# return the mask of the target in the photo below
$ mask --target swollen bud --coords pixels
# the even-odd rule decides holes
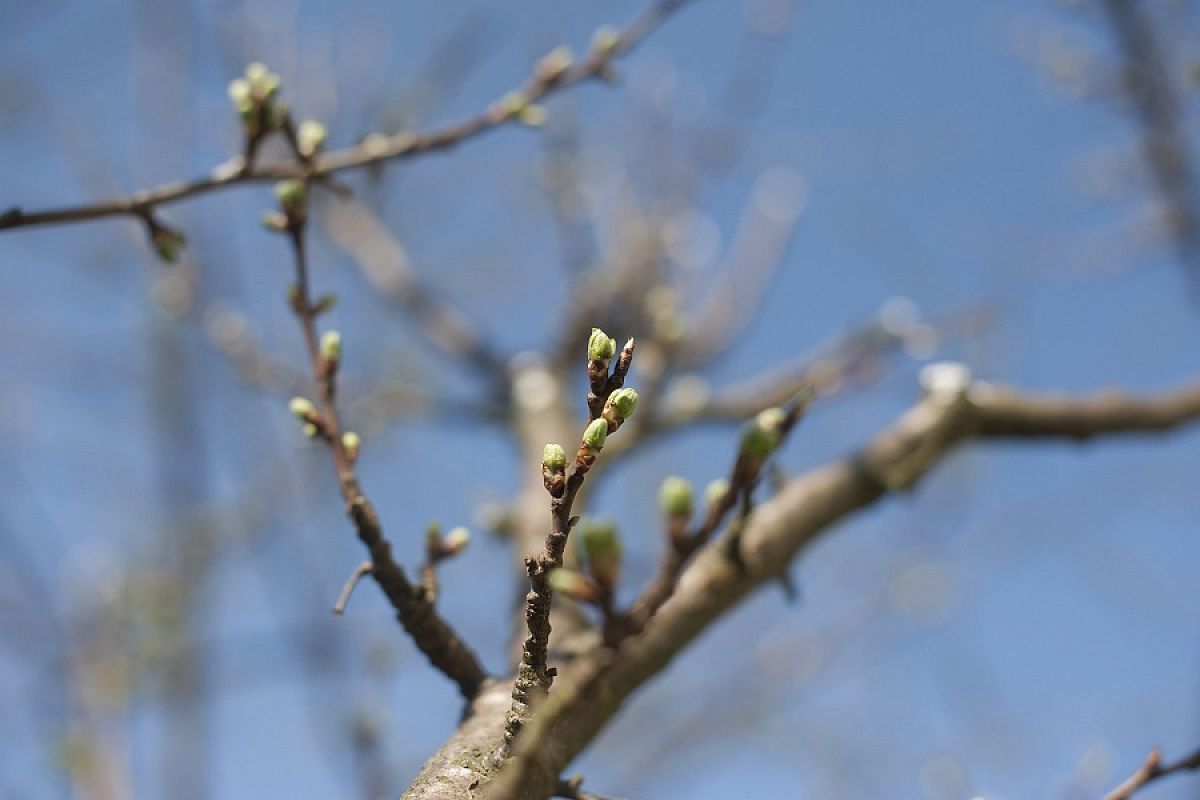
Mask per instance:
[[[315,156],[323,149],[327,136],[327,129],[323,124],[315,120],[308,119],[301,122],[296,132],[296,144],[300,154],[307,158]]]
[[[573,54],[567,46],[558,46],[552,50],[539,61],[536,68],[536,76],[545,83],[551,83],[558,80],[570,67],[573,61]]]
[[[710,482],[705,490],[705,499],[707,507],[710,511],[719,504],[723,502],[728,494],[731,487],[729,481],[723,478],[718,478]]]
[[[615,340],[611,338],[602,330],[598,328],[593,328],[588,343],[588,359],[601,361],[606,363],[616,353],[616,344]]]
[[[565,450],[561,445],[555,443],[545,444],[543,455],[543,464],[544,468],[552,472],[560,472],[565,470],[567,456]]]
[[[633,388],[623,388],[612,393],[607,401],[607,405],[611,407],[619,418],[623,420],[631,416],[635,410],[638,400],[638,394]]]
[[[547,576],[547,584],[552,591],[561,593],[578,601],[585,602],[596,602],[599,598],[600,592],[593,582],[585,576],[571,570],[560,568],[556,568],[551,570]]]
[[[282,209],[290,220],[294,220],[303,216],[304,206],[306,199],[306,190],[304,182],[293,179],[282,181],[276,184],[274,191]]]
[[[442,542],[442,548],[446,555],[455,555],[463,551],[469,543],[470,539],[470,531],[465,527],[459,526],[450,530],[446,535]]]
[[[665,515],[671,517],[690,517],[693,512],[693,489],[691,483],[682,477],[670,476],[661,483],[659,494],[659,509]]]
[[[346,455],[352,462],[357,459],[361,444],[361,437],[355,431],[347,431],[342,434],[341,442]]]
[[[517,116],[520,122],[530,127],[539,127],[545,124],[548,117],[547,111],[544,106],[536,104],[528,104],[522,108]]]
[[[431,560],[436,558],[441,551],[442,543],[442,534],[441,525],[436,522],[430,522],[426,528],[425,537],[426,550]]]
[[[622,551],[620,539],[615,526],[610,520],[587,520],[579,526],[578,534],[581,549],[591,574],[601,585],[611,588],[616,582],[619,571]]]
[[[601,418],[591,422],[585,430],[582,440],[584,445],[589,449],[596,452],[600,451],[603,447],[608,433],[608,422]]]
[[[237,78],[230,82],[227,89],[229,98],[234,107],[240,115],[246,115],[253,112],[255,105],[252,96],[252,92],[250,82],[243,78]]]
[[[609,24],[603,25],[594,32],[591,43],[593,51],[604,56],[609,56],[614,52],[621,42],[621,35],[620,31],[616,26]]]
[[[782,425],[787,416],[780,408],[770,408],[760,413],[744,428],[741,444],[741,454],[746,457],[757,460],[765,459],[778,444],[782,434]]]
[[[339,332],[335,330],[325,331],[320,340],[320,352],[323,359],[327,362],[334,364],[339,362],[341,354],[341,336]]]
[[[151,238],[154,249],[161,259],[169,263],[173,263],[178,260],[180,254],[186,243],[185,237],[176,231],[160,224],[152,225]]]
[[[312,402],[303,397],[298,396],[292,398],[289,402],[289,411],[299,420],[303,422],[308,422],[316,416],[316,409]]]

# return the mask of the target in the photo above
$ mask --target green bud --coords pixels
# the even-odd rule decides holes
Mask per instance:
[[[297,146],[301,153],[308,157],[314,156],[323,149],[327,136],[327,129],[323,124],[315,120],[308,119],[301,122],[297,130]]]
[[[425,533],[426,541],[426,549],[432,559],[441,551],[442,543],[442,533],[441,526],[437,521],[428,523]]]
[[[636,390],[629,388],[623,388],[610,395],[607,404],[613,408],[617,416],[624,420],[633,414],[638,401],[638,396]]]
[[[621,41],[621,32],[616,26],[609,24],[605,24],[596,30],[592,38],[592,49],[596,52],[606,56],[611,55],[616,49]]]
[[[154,225],[151,235],[152,244],[159,257],[170,264],[178,260],[180,254],[186,243],[185,237],[176,231],[161,225]]]
[[[465,527],[459,526],[450,530],[446,535],[442,543],[443,550],[449,555],[454,555],[464,550],[470,542],[470,531]]]
[[[499,102],[500,108],[505,115],[509,117],[519,117],[529,105],[529,99],[524,93],[517,91],[507,93]]]
[[[590,450],[599,452],[602,449],[606,439],[608,431],[608,422],[601,418],[593,421],[589,424],[584,433],[582,441]]]
[[[682,477],[670,476],[661,483],[659,494],[659,508],[664,515],[674,517],[690,517],[693,512],[693,489],[691,483]]]
[[[766,430],[775,432],[779,435],[782,431],[782,426],[786,419],[786,414],[781,408],[773,407],[760,412],[756,417],[756,421],[758,425]]]
[[[552,50],[539,61],[536,70],[538,78],[546,82],[552,82],[560,78],[570,67],[574,59],[571,50],[565,46],[558,46]]]
[[[277,198],[285,213],[291,216],[302,211],[306,197],[306,191],[303,181],[292,179],[277,183],[274,190]]]
[[[246,79],[252,84],[260,81],[269,74],[268,68],[262,62],[252,62],[246,66],[245,75]]]
[[[340,360],[341,352],[341,336],[339,332],[335,330],[325,331],[320,340],[320,352],[322,357],[328,362],[336,363]]]
[[[593,328],[588,343],[588,358],[594,360],[606,361],[612,358],[616,351],[616,342],[603,331],[598,328]]]
[[[288,406],[290,412],[298,419],[305,422],[310,420],[316,413],[316,409],[311,401],[303,397],[298,396],[291,399]]]
[[[622,550],[620,539],[614,524],[607,520],[586,520],[578,526],[578,532],[580,547],[593,577],[604,585],[611,586],[615,583],[619,572]]]
[[[785,414],[780,408],[770,408],[760,413],[744,428],[741,444],[741,453],[749,458],[760,459],[765,459],[778,444],[782,433],[782,425],[785,419]]]
[[[314,423],[305,423],[302,428],[303,434],[308,438],[314,438],[318,435],[319,429]]]
[[[343,449],[347,456],[352,461],[356,459],[360,449],[361,443],[361,437],[355,431],[347,431],[342,434],[341,438]]]
[[[571,570],[560,568],[556,568],[551,570],[547,576],[547,584],[552,591],[564,594],[574,599],[584,602],[593,602],[598,599],[598,592],[596,587],[587,577]]]
[[[234,107],[238,113],[244,115],[253,112],[255,106],[250,83],[241,77],[230,82],[228,86],[228,95]]]
[[[325,313],[331,310],[336,305],[337,299],[335,295],[331,294],[324,294],[312,305],[312,312],[317,315]]]
[[[709,508],[711,508],[722,501],[731,489],[729,481],[723,478],[718,478],[710,482],[705,490],[705,501]]]
[[[281,85],[280,77],[276,74],[270,72],[264,64],[255,62],[248,65],[245,73],[245,77],[251,89],[255,99],[261,102],[272,99],[278,92]]]
[[[543,106],[536,104],[528,104],[517,115],[520,121],[524,124],[530,127],[539,127],[545,124],[548,117],[547,111]]]
[[[553,472],[555,472],[565,469],[567,458],[565,450],[561,445],[555,443],[545,444],[543,455],[543,466]]]

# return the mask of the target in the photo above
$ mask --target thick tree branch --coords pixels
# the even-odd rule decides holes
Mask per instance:
[[[789,482],[775,497],[757,507],[742,532],[740,568],[728,558],[722,537],[703,549],[683,575],[674,594],[640,634],[623,642],[619,650],[600,649],[564,669],[551,693],[516,740],[514,755],[486,796],[496,799],[549,797],[567,764],[588,744],[632,692],[657,673],[709,625],[753,590],[778,577],[795,555],[834,524],[892,491],[909,488],[958,444],[974,439],[1085,438],[1090,435],[1159,432],[1200,419],[1200,385],[1144,399],[1111,392],[1072,401],[1055,396],[1024,395],[976,384],[967,393],[939,391],[926,398],[854,456],[817,469]],[[460,793],[411,792],[405,797],[438,798],[482,796],[474,789]],[[492,769],[472,777],[479,791],[493,776]],[[492,737],[500,737],[503,722],[498,718],[491,722]]]
[[[344,171],[444,150],[491,130],[521,121],[518,107],[506,101],[519,98],[525,107],[540,101],[561,89],[598,78],[607,78],[611,75],[613,59],[632,50],[670,15],[690,0],[660,0],[633,19],[613,38],[561,72],[553,74],[539,68],[518,91],[471,117],[446,127],[426,132],[402,132],[389,136],[369,136],[359,145],[320,156],[309,163],[290,162],[248,166],[242,157],[215,168],[209,175],[186,181],[180,181],[137,192],[131,195],[82,205],[26,212],[17,206],[0,214],[0,231],[24,227],[77,222],[122,216],[144,219],[157,207],[233,186],[291,179],[320,179]]]

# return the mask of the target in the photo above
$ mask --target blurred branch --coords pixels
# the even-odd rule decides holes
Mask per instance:
[[[538,68],[520,89],[475,115],[457,123],[427,132],[403,132],[392,135],[369,136],[357,146],[320,156],[308,162],[285,162],[248,166],[242,158],[234,158],[201,178],[171,183],[129,195],[88,204],[27,212],[16,206],[0,215],[0,230],[42,225],[70,223],[119,216],[129,216],[146,220],[156,207],[232,186],[289,179],[321,179],[344,171],[448,149],[485,132],[521,121],[521,111],[562,89],[598,78],[608,79],[614,59],[632,50],[674,12],[691,0],[659,0],[634,18],[603,47],[595,47],[583,59],[554,74]]]
[[[994,310],[985,303],[978,303],[926,321],[917,320],[915,306],[909,319],[907,309],[899,314],[885,306],[878,318],[836,336],[790,366],[770,370],[718,391],[713,391],[703,377],[691,373],[678,376],[667,389],[661,403],[644,408],[644,413],[633,421],[631,434],[615,444],[609,458],[610,463],[653,438],[699,423],[739,423],[768,408],[785,404],[803,390],[810,387],[817,400],[843,392],[848,386],[861,387],[877,375],[879,362],[899,349],[929,355],[940,341],[975,335],[992,324]]]
[[[1200,198],[1197,194],[1196,173],[1180,118],[1179,104],[1173,88],[1167,63],[1147,12],[1134,0],[1104,0],[1102,5],[1122,51],[1126,78],[1143,130],[1143,151],[1161,201],[1168,215],[1169,230],[1181,258],[1188,266],[1200,269]]]
[[[713,622],[762,584],[775,580],[797,554],[838,522],[894,492],[908,490],[958,445],[978,439],[1079,439],[1102,434],[1126,434],[1164,431],[1200,420],[1200,384],[1144,398],[1113,392],[1080,398],[1023,394],[975,383],[960,374],[958,382],[931,380],[926,397],[854,456],[825,465],[788,482],[782,491],[756,508],[741,533],[739,564],[728,557],[728,533],[704,547],[681,577],[675,592],[639,635],[626,639],[618,651],[602,648],[568,666],[515,743],[513,756],[497,777],[495,765],[457,749],[457,762],[444,750],[433,758],[404,797],[424,800],[467,796],[464,787],[492,781],[490,800],[549,797],[567,764],[593,739],[631,693],[656,674]],[[503,724],[498,717],[490,721],[476,719],[445,747],[480,746],[480,738],[498,736]],[[460,772],[443,771],[435,777],[428,771],[452,762]]]
[[[692,366],[708,362],[732,345],[760,308],[763,294],[783,264],[806,201],[803,180],[789,168],[777,167],[765,171],[759,176],[743,211],[736,235],[710,286],[706,303],[688,323],[685,343],[675,360],[681,366]]]
[[[1104,800],[1127,800],[1143,787],[1159,779],[1174,773],[1193,770],[1200,770],[1200,749],[1185,758],[1171,764],[1163,765],[1161,750],[1156,748],[1149,753],[1140,768],[1111,792],[1105,796]]]
[[[503,379],[507,359],[492,350],[469,317],[442,300],[418,281],[404,246],[382,223],[371,210],[352,200],[329,205],[322,219],[332,240],[356,262],[371,284],[383,295],[402,306],[426,338],[447,353],[470,364],[487,377],[497,381]]]

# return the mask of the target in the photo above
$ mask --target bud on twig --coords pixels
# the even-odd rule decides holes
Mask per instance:
[[[566,462],[566,454],[565,449],[560,445],[555,443],[545,444],[543,455],[543,467],[552,472],[561,472],[565,470]]]
[[[596,604],[601,600],[603,593],[597,584],[585,576],[573,571],[562,568],[556,568],[551,570],[547,576],[547,584],[552,591],[561,593],[580,602]]]
[[[335,330],[325,331],[320,340],[320,353],[325,362],[332,367],[336,368],[340,361],[341,355],[341,336],[339,332]]]
[[[692,517],[694,501],[692,484],[682,477],[674,476],[669,476],[661,484],[659,494],[659,508],[664,515],[669,517],[686,519]]]
[[[231,81],[228,87],[228,95],[235,109],[241,118],[248,138],[256,139],[266,133],[279,127],[286,116],[286,106],[277,100],[281,82],[278,75],[270,72],[263,64],[255,62],[247,66],[244,77]]]
[[[616,341],[599,328],[593,328],[588,343],[588,354],[589,360],[600,361],[606,366],[616,351]]]
[[[442,544],[444,553],[448,556],[456,555],[466,549],[470,540],[470,532],[466,527],[458,526],[449,531],[444,538]]]
[[[352,464],[357,459],[361,445],[361,438],[355,431],[347,431],[342,434],[342,446],[346,456]]]
[[[638,393],[632,388],[622,388],[609,396],[606,406],[611,409],[615,414],[616,418],[622,421],[632,415],[636,407],[638,400]]]
[[[539,61],[535,70],[538,80],[546,84],[551,84],[559,80],[570,67],[574,59],[571,50],[565,46],[558,46],[552,50]]]
[[[315,120],[307,119],[300,123],[296,135],[296,146],[301,156],[310,159],[320,153],[324,146],[327,136],[327,129],[323,124]]]
[[[585,430],[583,435],[582,442],[587,449],[593,452],[598,452],[603,448],[608,432],[608,422],[602,418],[592,421]]]
[[[596,30],[593,35],[591,44],[593,52],[605,58],[610,57],[621,43],[621,33],[619,28],[610,24],[605,24]]]
[[[179,232],[161,223],[152,216],[147,216],[146,221],[149,228],[151,242],[156,252],[163,261],[170,263],[176,262],[186,243],[185,237]]]
[[[565,489],[565,472],[567,457],[565,450],[560,444],[551,443],[544,446],[542,467],[544,486],[552,497],[561,497]]]
[[[714,509],[724,502],[731,488],[729,481],[723,478],[718,478],[710,482],[705,490],[705,500],[707,508],[707,513],[712,513]]]
[[[297,396],[290,399],[288,407],[290,412],[299,420],[303,422],[315,422],[317,415],[316,409],[312,402],[304,397]]]
[[[609,590],[616,584],[619,572],[622,550],[620,539],[615,524],[607,520],[586,520],[578,526],[579,545],[591,575],[600,585]]]
[[[305,207],[307,196],[306,188],[303,181],[292,179],[277,183],[274,190],[277,198],[289,224],[295,224],[304,220],[305,213]]]
[[[779,408],[770,408],[761,412],[744,428],[741,444],[741,455],[760,461],[766,458],[779,443],[782,431],[782,425],[786,417],[785,413]]]

